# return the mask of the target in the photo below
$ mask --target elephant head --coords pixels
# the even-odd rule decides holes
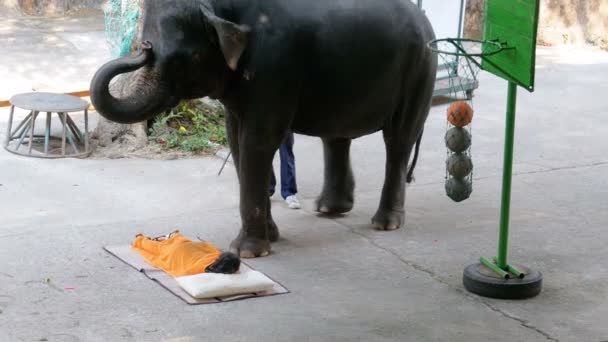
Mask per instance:
[[[249,28],[223,19],[210,0],[182,0],[171,2],[156,0],[147,0],[144,4],[140,49],[136,54],[109,62],[100,68],[92,79],[90,89],[92,103],[101,115],[111,121],[122,123],[134,123],[144,121],[177,105],[180,100],[204,97],[220,98],[226,90],[228,81],[237,69],[239,61],[247,45]],[[121,96],[116,96],[110,92],[110,83],[118,74],[128,78],[129,90]]]

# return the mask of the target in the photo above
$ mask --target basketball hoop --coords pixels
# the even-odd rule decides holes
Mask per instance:
[[[448,82],[450,91],[444,94],[456,101],[448,110],[448,131],[445,138],[448,149],[448,159],[446,163],[446,195],[456,202],[468,199],[473,189],[471,150],[472,89],[477,89],[477,75],[481,69],[509,81],[507,103],[500,224],[497,256],[493,258],[480,257],[479,262],[466,268],[463,275],[463,285],[468,291],[487,297],[509,299],[519,299],[533,297],[539,294],[542,288],[542,274],[526,267],[509,263],[507,259],[514,137],[517,86],[521,86],[530,92],[534,92],[536,45],[540,0],[522,0],[516,12],[511,11],[511,0],[494,0],[486,4],[486,20],[484,26],[484,40],[461,38],[445,38],[432,40],[426,44],[429,50],[437,54],[439,60],[437,82]]]
[[[509,48],[505,43],[501,43],[497,41],[489,41],[464,38],[444,38],[432,40],[427,44],[428,48],[435,53],[447,55],[467,57],[488,57],[499,53]]]

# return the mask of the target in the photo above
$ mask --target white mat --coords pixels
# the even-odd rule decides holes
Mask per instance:
[[[175,279],[163,271],[152,266],[146,263],[144,259],[136,252],[132,250],[131,246],[109,246],[103,248],[109,253],[113,255],[130,266],[141,272],[150,279],[158,283],[163,287],[190,305],[207,304],[218,303],[243,299],[276,295],[290,293],[286,288],[266,275],[274,284],[270,290],[261,292],[205,299],[196,299],[183,290]],[[241,262],[241,272],[246,272],[253,269],[243,262]]]

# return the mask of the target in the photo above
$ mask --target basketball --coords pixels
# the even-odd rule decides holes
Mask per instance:
[[[471,135],[466,129],[458,127],[454,127],[447,131],[444,139],[447,147],[453,152],[459,153],[463,152],[468,149],[471,145]]]
[[[463,101],[457,101],[450,105],[447,112],[448,121],[453,125],[457,127],[463,127],[468,125],[472,121],[473,115],[473,110],[469,104]]]
[[[459,154],[453,154],[446,162],[446,166],[449,174],[458,179],[461,179],[467,176],[472,172],[473,168],[473,164],[471,159],[467,155]]]
[[[445,188],[447,196],[455,202],[461,202],[469,198],[472,192],[472,185],[469,181],[465,179],[460,179],[452,178],[446,181]]]

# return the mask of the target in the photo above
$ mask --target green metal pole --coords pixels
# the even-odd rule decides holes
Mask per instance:
[[[498,267],[495,263],[488,259],[484,257],[481,257],[480,260],[481,263],[496,273],[501,277],[505,279],[509,279],[510,277],[509,273],[502,269]]]
[[[525,274],[518,269],[513,266],[509,265],[507,265],[507,271],[512,274],[516,276],[517,278],[522,279],[525,277]]]
[[[509,81],[508,91],[505,137],[504,154],[502,192],[500,222],[500,228],[497,261],[497,266],[503,270],[507,270],[507,258],[508,248],[509,226],[511,191],[512,172],[515,122],[517,93],[517,85]]]

